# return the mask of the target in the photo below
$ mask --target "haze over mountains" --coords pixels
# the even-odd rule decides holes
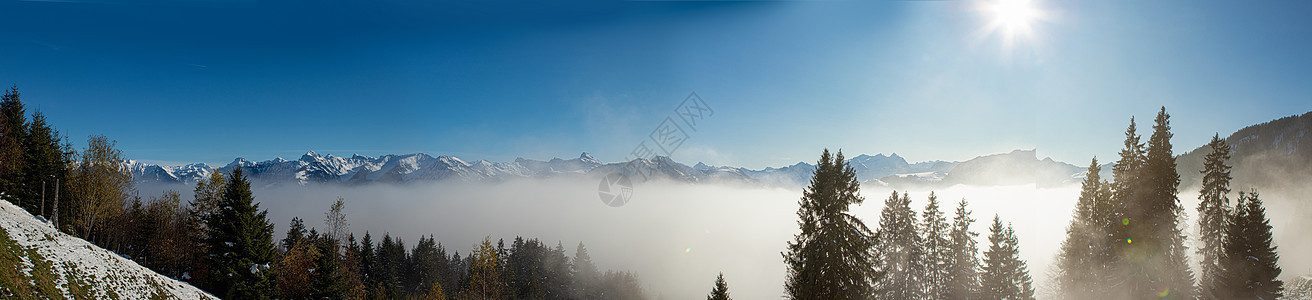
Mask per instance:
[[[128,160],[123,163],[139,182],[176,183],[191,184],[217,171],[226,173],[240,167],[255,182],[266,185],[323,183],[352,185],[375,183],[409,183],[450,180],[477,181],[498,181],[521,178],[542,178],[562,176],[603,176],[617,171],[635,178],[659,178],[692,183],[705,182],[735,183],[797,188],[807,184],[815,166],[805,162],[783,167],[757,170],[727,166],[712,166],[701,163],[690,166],[665,156],[657,156],[651,159],[640,158],[625,162],[604,163],[585,153],[574,159],[555,158],[545,161],[519,158],[511,162],[467,161],[451,156],[433,156],[423,153],[374,157],[355,155],[348,158],[309,152],[294,161],[280,158],[258,162],[237,158],[227,165],[217,168],[201,163],[178,166],[160,166]],[[910,186],[934,186],[942,184],[978,184],[982,185],[1019,184],[1031,182],[1050,183],[1079,182],[1083,168],[1049,159],[1038,160],[1035,150],[1017,150],[1009,153],[982,156],[963,162],[934,161],[910,163],[896,154],[858,155],[847,160],[858,173],[858,179],[868,184],[899,187]]]
[[[152,165],[130,160],[124,162],[139,182],[174,183],[193,183],[217,171],[226,173],[240,167],[255,182],[265,185],[326,183],[352,185],[376,183],[409,183],[451,180],[476,181],[499,181],[522,178],[541,178],[563,176],[586,176],[599,177],[614,172],[622,172],[632,177],[660,178],[692,183],[705,182],[725,182],[791,188],[799,188],[807,184],[815,166],[807,162],[756,170],[730,166],[712,166],[697,162],[691,166],[664,156],[621,162],[603,163],[585,152],[573,159],[554,158],[546,161],[520,158],[510,162],[468,161],[446,155],[434,156],[421,153],[373,157],[358,155],[347,157],[319,154],[311,151],[294,160],[279,158],[257,162],[238,157],[227,165],[216,168],[203,163],[175,166]],[[975,185],[1008,185],[1032,183],[1042,186],[1077,183],[1085,177],[1085,166],[1038,157],[1033,149],[985,155],[961,162],[937,160],[911,163],[896,154],[857,155],[847,160],[863,183],[900,189],[945,187],[958,184]],[[1306,178],[1312,171],[1312,151],[1303,147],[1303,139],[1312,127],[1312,112],[1250,126],[1231,134],[1226,140],[1234,147],[1235,178],[1239,184],[1280,182],[1287,178]],[[1179,156],[1177,164],[1183,187],[1196,185],[1204,151],[1200,147]],[[1111,179],[1112,158],[1103,158],[1103,178]]]

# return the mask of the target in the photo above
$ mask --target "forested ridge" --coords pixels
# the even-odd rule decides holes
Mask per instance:
[[[46,119],[40,110],[32,112],[30,120],[17,88],[11,87],[0,102],[0,197],[48,221],[59,230],[123,255],[154,271],[191,284],[224,299],[646,299],[636,273],[600,269],[592,261],[582,241],[567,252],[563,242],[551,244],[534,238],[516,237],[509,241],[488,237],[464,253],[440,243],[435,235],[422,236],[410,247],[403,238],[383,232],[381,238],[368,231],[359,236],[351,231],[345,210],[347,199],[338,199],[326,210],[321,228],[296,217],[289,221],[288,231],[276,238],[273,224],[251,190],[249,179],[238,168],[228,175],[217,171],[195,185],[193,201],[183,202],[180,192],[168,191],[143,198],[134,188],[131,174],[119,163],[125,160],[115,141],[100,135],[89,136],[86,148],[78,152]],[[6,286],[25,280],[8,278],[1,294],[35,298],[37,291],[25,285]]]

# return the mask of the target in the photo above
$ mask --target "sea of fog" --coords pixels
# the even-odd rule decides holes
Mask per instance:
[[[385,232],[405,240],[410,248],[420,236],[432,235],[449,250],[466,253],[485,236],[510,242],[517,236],[537,238],[550,245],[562,243],[572,257],[579,242],[583,242],[599,268],[636,271],[653,299],[685,299],[702,297],[709,292],[718,273],[723,272],[735,297],[746,299],[768,299],[782,296],[785,273],[781,252],[798,229],[795,215],[801,190],[662,182],[636,184],[632,200],[622,207],[608,207],[597,198],[598,181],[577,179],[532,179],[498,183],[443,183],[403,185],[331,186],[290,186],[256,189],[255,196],[276,226],[274,239],[280,239],[293,215],[305,219],[306,225],[322,228],[324,214],[335,199],[344,197],[351,230],[360,238],[368,230],[377,242]],[[1041,297],[1050,287],[1046,275],[1058,250],[1080,189],[1078,185],[1039,188],[1033,185],[977,187],[960,185],[935,191],[945,216],[951,218],[959,200],[968,200],[981,250],[988,248],[987,229],[994,215],[1013,225],[1020,242],[1022,259],[1026,259]],[[1309,257],[1287,253],[1308,253],[1312,245],[1298,234],[1282,234],[1282,228],[1308,228],[1296,213],[1305,215],[1306,207],[1289,207],[1285,204],[1268,204],[1268,212],[1273,221],[1287,275],[1312,272]],[[850,210],[874,230],[878,225],[878,215],[891,189],[867,187],[860,192],[866,201]],[[1187,191],[1179,195],[1188,216],[1186,229],[1192,236],[1197,192]],[[923,210],[930,191],[909,191],[914,209]],[[143,197],[169,187],[190,195],[190,186],[158,187],[142,187]],[[1264,196],[1268,203],[1306,203],[1287,201],[1273,201]]]

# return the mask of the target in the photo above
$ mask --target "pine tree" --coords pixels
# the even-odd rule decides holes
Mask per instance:
[[[1179,179],[1174,156],[1171,151],[1169,116],[1163,107],[1158,114],[1146,150],[1142,167],[1134,184],[1138,186],[1133,197],[1127,200],[1126,213],[1129,221],[1127,227],[1127,241],[1123,256],[1134,258],[1125,261],[1130,280],[1140,283],[1132,290],[1132,294],[1141,297],[1155,296],[1182,299],[1194,298],[1195,292],[1193,276],[1187,265],[1186,249],[1183,244],[1184,238],[1178,223],[1182,209],[1177,198]]]
[[[895,190],[885,202],[880,218],[876,251],[882,259],[881,271],[883,275],[877,286],[880,298],[895,299],[913,299],[923,294],[922,278],[921,274],[924,270],[920,261],[922,251],[922,242],[916,231],[916,212],[910,208],[910,197],[904,192],[900,198]]]
[[[376,274],[375,264],[374,262],[378,260],[375,254],[375,245],[372,240],[371,234],[367,230],[361,242],[359,261],[360,272],[365,289],[366,298],[373,299],[380,292],[374,288],[377,283],[379,278]]]
[[[928,203],[922,214],[923,222],[919,230],[925,234],[921,239],[923,243],[923,256],[921,260],[927,268],[923,269],[924,276],[922,283],[924,290],[923,296],[927,298],[940,296],[948,293],[948,281],[950,277],[949,261],[952,257],[952,251],[949,239],[949,225],[939,207],[939,202],[932,191],[929,196]]]
[[[1219,297],[1230,299],[1276,299],[1282,295],[1282,282],[1276,279],[1282,273],[1278,263],[1279,257],[1272,242],[1271,227],[1265,215],[1265,209],[1256,192],[1246,194],[1241,192],[1238,197],[1235,212],[1226,226],[1223,257],[1216,283]]]
[[[507,273],[506,283],[511,287],[513,299],[541,299],[546,297],[547,288],[548,248],[536,239],[525,240],[517,236],[512,245],[506,267]]]
[[[1202,270],[1200,274],[1199,297],[1203,299],[1220,299],[1216,275],[1220,273],[1221,256],[1224,252],[1223,243],[1223,232],[1230,212],[1228,211],[1229,201],[1228,197],[1231,167],[1226,164],[1230,157],[1230,148],[1223,139],[1219,139],[1219,134],[1214,136],[1208,146],[1211,151],[1206,155],[1203,169],[1199,172],[1203,174],[1202,190],[1200,191],[1198,208],[1201,245],[1197,251],[1201,260],[1200,265]]]
[[[206,221],[210,229],[207,240],[208,247],[214,255],[211,259],[211,278],[213,282],[210,293],[232,299],[273,299],[274,290],[273,271],[268,268],[275,256],[275,247],[272,241],[273,225],[267,221],[267,211],[262,211],[254,200],[249,183],[239,168],[234,170],[224,190],[218,209],[218,213],[210,216]]]
[[[419,292],[423,292],[424,287],[430,287],[435,284],[439,284],[445,274],[445,269],[449,268],[446,264],[446,258],[444,253],[439,250],[435,240],[432,236],[425,238],[422,235],[411,253],[410,257],[414,272],[412,279]]]
[[[586,299],[595,299],[598,297],[597,288],[600,278],[600,274],[596,266],[591,260],[588,252],[581,241],[576,248],[575,258],[574,256],[571,271],[574,285],[572,289],[575,297]]]
[[[27,126],[23,140],[24,158],[24,189],[20,190],[20,197],[33,200],[23,202],[24,208],[36,215],[46,215],[41,211],[44,194],[53,196],[56,180],[66,182],[67,166],[72,160],[73,151],[60,144],[59,132],[47,123],[44,114],[39,110],[33,113],[33,117]]]
[[[1056,262],[1058,273],[1056,280],[1059,292],[1067,299],[1094,299],[1108,295],[1111,284],[1107,280],[1110,276],[1109,271],[1108,256],[1103,249],[1109,243],[1106,223],[1112,222],[1106,212],[1110,194],[1105,184],[1100,177],[1101,167],[1095,157],[1087,170],[1073,216]]]
[[[570,299],[572,296],[570,289],[571,284],[574,280],[570,269],[571,265],[568,257],[562,243],[558,241],[557,247],[549,251],[544,259],[544,267],[546,275],[546,285],[544,294],[546,299]]]
[[[970,212],[967,208],[967,201],[963,198],[957,207],[953,221],[949,240],[951,252],[946,269],[948,273],[948,288],[943,298],[955,300],[960,299],[977,299],[980,288],[978,249],[976,239],[978,233],[971,231],[970,227],[976,219],[970,217]]]
[[[995,215],[994,221],[990,229],[990,247],[985,253],[982,281],[982,299],[1034,299],[1034,290],[1032,286],[1032,281],[1025,262],[1019,258],[1018,242],[1010,225],[1004,227],[999,217]]]
[[[340,261],[337,252],[336,241],[331,238],[328,233],[312,236],[312,244],[320,255],[316,258],[313,271],[311,271],[311,289],[309,295],[311,299],[342,299],[345,295],[347,290],[342,273],[339,272],[340,266]]]
[[[344,294],[345,298],[350,299],[363,299],[366,295],[364,280],[360,271],[361,269],[359,264],[361,251],[360,246],[352,233],[348,233],[344,251],[340,260],[341,264],[339,269],[342,274],[344,283],[346,290]]]
[[[26,112],[17,89],[14,85],[0,99],[0,193],[3,193],[3,198],[12,202],[19,201],[20,191],[25,180],[23,170],[25,164],[24,159],[23,141],[27,130]]]
[[[724,277],[722,271],[716,278],[715,285],[710,294],[707,298],[707,300],[730,300],[729,292],[728,290],[726,280],[725,282]]]
[[[280,244],[284,253],[289,251],[300,242],[305,239],[307,232],[302,219],[298,217],[293,217],[284,239],[281,240]]]
[[[1101,217],[1107,217],[1105,232],[1112,237],[1104,247],[1104,254],[1114,261],[1109,263],[1120,264],[1119,257],[1123,256],[1125,246],[1129,244],[1129,224],[1133,222],[1138,223],[1137,219],[1132,220],[1127,207],[1139,201],[1139,178],[1145,160],[1144,153],[1144,144],[1140,142],[1140,137],[1136,132],[1137,127],[1135,120],[1132,116],[1125,134],[1124,148],[1119,153],[1120,157],[1113,168],[1113,178],[1112,187],[1113,195]],[[1115,266],[1112,281],[1124,281],[1126,272],[1124,266]]]
[[[374,270],[374,274],[381,286],[381,290],[376,291],[377,294],[391,299],[404,298],[404,282],[408,266],[408,258],[403,240],[399,238],[392,238],[389,233],[385,233],[382,241],[379,245],[375,255],[376,260],[373,266]]]
[[[875,273],[875,254],[872,250],[872,234],[862,221],[848,212],[850,205],[863,203],[864,198],[859,195],[859,186],[854,169],[847,164],[841,151],[832,157],[826,148],[822,154],[809,186],[803,192],[803,197],[799,200],[798,223],[801,230],[788,245],[788,251],[782,254],[788,267],[788,277],[786,285],[786,297],[794,299],[861,299],[869,297],[872,293],[871,285],[880,276]]]
[[[639,281],[634,273],[625,271],[607,271],[602,277],[600,286],[601,294],[600,292],[601,299],[626,299],[643,300],[647,299]]]

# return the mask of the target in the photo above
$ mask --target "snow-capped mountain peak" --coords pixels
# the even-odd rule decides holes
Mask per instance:
[[[804,161],[784,167],[770,167],[758,170],[710,165],[700,162],[692,166],[682,164],[667,156],[656,156],[649,159],[639,158],[624,162],[604,163],[584,151],[575,159],[554,158],[544,161],[519,157],[509,163],[484,160],[466,161],[453,156],[418,153],[372,157],[355,154],[345,158],[308,151],[297,160],[291,161],[280,158],[258,162],[239,157],[217,170],[205,164],[166,167],[125,160],[124,166],[131,170],[138,181],[154,181],[168,183],[193,183],[215,172],[229,173],[238,167],[253,181],[263,185],[324,183],[329,184],[402,183],[449,180],[476,181],[498,181],[517,178],[543,178],[559,176],[604,176],[612,172],[621,172],[633,176],[658,177],[687,182],[727,181],[748,182],[770,186],[799,187],[808,183],[816,166]],[[974,180],[968,173],[980,165],[995,165],[985,161],[1015,162],[1039,166],[1046,171],[1039,175],[1061,177],[1056,181],[1065,182],[1079,176],[1081,168],[1047,159],[1036,160],[1034,150],[1018,150],[1007,153],[983,156],[964,164],[971,167],[949,175],[961,163],[938,161],[909,163],[897,154],[859,155],[846,160],[856,171],[860,181],[884,185],[899,185],[911,180],[918,184],[945,182],[968,183]]]

